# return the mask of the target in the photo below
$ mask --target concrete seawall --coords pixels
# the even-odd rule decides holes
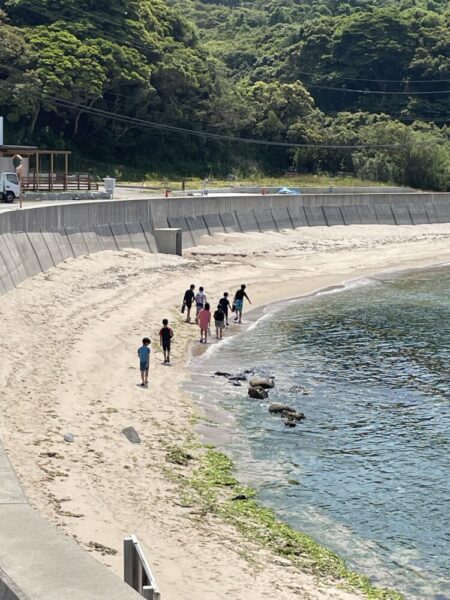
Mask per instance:
[[[66,259],[105,250],[118,250],[131,247],[150,252],[158,252],[155,228],[181,228],[184,248],[198,244],[202,235],[211,235],[218,232],[275,231],[297,227],[366,224],[412,225],[416,224],[450,222],[450,194],[440,193],[335,193],[329,194],[305,194],[297,196],[239,196],[160,198],[133,200],[80,202],[10,211],[0,214],[0,294],[12,289],[26,279],[59,264]]]
[[[268,195],[168,198],[80,202],[9,211],[0,214],[0,295],[21,284],[24,280],[57,265],[66,259],[106,250],[137,248],[147,252],[168,251],[158,236],[157,229],[181,229],[184,248],[199,244],[202,236],[217,233],[278,231],[300,227],[366,224],[408,225],[450,222],[450,194],[440,194],[392,191],[372,193],[303,194],[299,196],[282,196]],[[140,597],[130,588],[40,517],[28,504],[3,449],[0,444],[0,600],[60,600],[64,598],[126,600]]]

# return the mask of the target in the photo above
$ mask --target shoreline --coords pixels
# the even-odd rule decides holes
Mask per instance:
[[[194,329],[180,321],[179,300],[192,280],[217,296],[245,280],[256,310],[287,297],[286,291],[296,298],[329,285],[399,266],[399,270],[430,267],[450,260],[450,225],[391,228],[370,226],[295,231],[284,234],[228,234],[205,240],[205,245],[188,251],[183,259],[134,251],[109,252],[69,261],[28,281],[2,298],[0,333],[5,341],[5,358],[0,366],[1,396],[0,436],[30,501],[39,512],[117,573],[121,572],[120,558],[111,551],[120,549],[122,537],[134,531],[141,540],[165,600],[178,600],[189,587],[192,600],[231,598],[261,600],[276,580],[277,597],[284,600],[296,599],[299,594],[312,599],[332,598],[350,600],[367,596],[341,590],[335,581],[317,578],[277,559],[271,552],[245,540],[239,532],[213,514],[198,514],[195,508],[180,505],[180,490],[169,471],[185,478],[192,475],[192,466],[172,465],[172,450],[191,440],[196,419],[190,398],[180,388],[188,375],[189,346]],[[154,338],[162,318],[169,315],[176,332],[172,368],[155,365],[161,351],[153,350],[150,390],[138,389],[135,351],[144,332]],[[143,440],[141,446],[132,446],[121,433],[124,426],[135,426]],[[33,347],[33,360],[22,364],[23,338]],[[76,433],[75,444],[67,444],[62,438],[65,432]],[[101,543],[106,551],[92,549],[91,542]]]

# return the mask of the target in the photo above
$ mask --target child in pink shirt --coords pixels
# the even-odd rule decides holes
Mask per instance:
[[[203,309],[201,309],[198,315],[198,322],[200,329],[201,336],[200,343],[207,343],[208,329],[210,325],[211,317],[210,307],[209,303],[206,303]]]

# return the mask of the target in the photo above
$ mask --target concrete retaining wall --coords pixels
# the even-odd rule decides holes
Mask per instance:
[[[181,229],[183,247],[188,248],[201,243],[202,236],[220,233],[279,231],[295,227],[365,224],[407,225],[450,222],[450,194],[436,193],[402,192],[399,187],[387,191],[372,193],[352,193],[303,194],[298,196],[265,195],[168,198],[80,202],[39,207],[5,212],[0,215],[0,294],[5,293],[29,277],[55,266],[66,259],[105,250],[121,250],[127,248],[136,248],[150,252],[180,251],[178,238],[160,234],[160,249],[155,238],[155,229]]]

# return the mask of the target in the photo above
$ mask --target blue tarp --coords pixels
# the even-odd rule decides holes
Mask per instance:
[[[279,192],[276,192],[280,194],[293,195],[297,195],[301,193],[298,190],[292,189],[285,187],[284,187],[277,191]]]

